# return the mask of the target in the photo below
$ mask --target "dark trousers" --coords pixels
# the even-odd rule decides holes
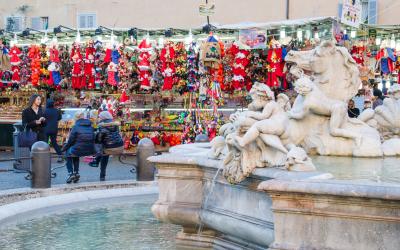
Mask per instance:
[[[100,178],[105,177],[106,175],[106,168],[108,164],[109,159],[109,155],[103,155],[101,156],[97,156],[96,159],[96,163],[97,165],[100,164]]]
[[[67,154],[67,160],[66,164],[67,170],[69,174],[75,173],[79,173],[79,157],[73,156],[71,154],[68,149]]]
[[[57,143],[57,134],[46,134],[47,138],[46,142],[48,142],[50,138],[51,144],[55,150],[58,155],[61,156],[62,154],[60,146]]]

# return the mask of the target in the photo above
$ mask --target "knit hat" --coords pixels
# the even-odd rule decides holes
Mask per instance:
[[[99,115],[99,119],[100,121],[107,120],[112,120],[113,118],[113,117],[110,112],[106,111],[102,111]]]

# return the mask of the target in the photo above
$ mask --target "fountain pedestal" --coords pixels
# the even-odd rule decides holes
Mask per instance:
[[[205,143],[180,146],[171,149],[169,154],[165,154],[158,156],[150,157],[149,160],[155,163],[158,170],[159,198],[152,208],[153,214],[161,221],[182,225],[182,230],[177,236],[177,246],[181,249],[265,249],[274,241],[273,213],[271,209],[272,201],[270,197],[257,188],[262,181],[276,179],[287,179],[328,178],[332,175],[318,173],[292,172],[276,169],[256,169],[253,174],[242,183],[235,185],[228,183],[219,170],[223,162],[206,158],[203,153],[211,147]]]

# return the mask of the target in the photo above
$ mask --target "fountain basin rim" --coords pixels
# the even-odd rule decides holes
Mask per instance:
[[[327,195],[348,197],[361,198],[381,199],[386,200],[400,200],[400,185],[388,183],[376,183],[368,181],[351,181],[351,182],[344,180],[311,180],[313,179],[291,181],[289,180],[276,180],[269,180],[261,182],[258,186],[258,190],[269,192],[281,192],[300,193],[320,195]]]
[[[60,207],[72,204],[88,201],[116,198],[133,197],[133,196],[148,195],[158,194],[158,186],[154,185],[149,185],[145,186],[139,186],[127,188],[106,189],[102,189],[86,191],[82,191],[60,194],[46,196],[19,201],[0,206],[0,224],[15,217],[16,216],[43,209],[55,207]]]

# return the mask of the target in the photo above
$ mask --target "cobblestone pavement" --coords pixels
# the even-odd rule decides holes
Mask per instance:
[[[30,180],[26,180],[25,177],[26,173],[18,173],[11,171],[4,171],[4,170],[13,168],[13,162],[0,162],[0,190],[28,187],[31,185]],[[111,158],[107,168],[107,173],[106,180],[132,180],[136,179],[136,174],[130,172],[133,166],[131,165],[123,164],[119,161],[117,157],[113,157],[115,158]],[[99,177],[100,169],[91,167],[84,163],[81,158],[80,167],[80,172],[81,178],[80,182],[95,182],[99,181]],[[61,167],[63,168],[56,169],[57,176],[52,179],[52,184],[64,184],[67,174],[66,167]],[[0,159],[10,158],[14,157],[12,152],[0,152]],[[136,161],[135,157],[128,157],[125,161],[129,163],[136,164]],[[65,165],[65,163],[61,164],[56,163],[54,158],[54,163],[52,163],[52,167],[56,167]]]

